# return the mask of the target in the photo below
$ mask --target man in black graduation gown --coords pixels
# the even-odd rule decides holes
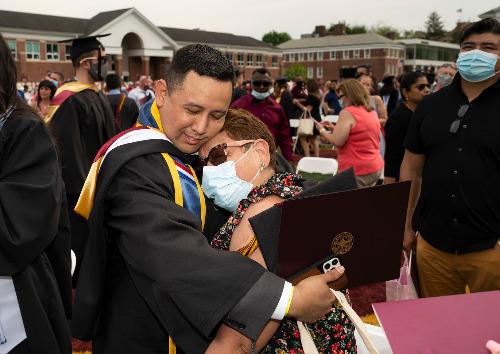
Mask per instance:
[[[126,130],[134,126],[137,120],[139,111],[136,102],[121,91],[121,79],[117,74],[111,73],[106,76],[106,80],[107,98],[113,112],[115,121],[115,125],[118,133],[119,132]]]
[[[0,353],[25,354],[71,354],[71,336],[68,322],[71,312],[71,272],[69,223],[65,201],[64,187],[55,147],[45,125],[23,99],[17,96],[15,71],[15,65],[6,43],[0,34],[0,113]],[[15,324],[21,322],[24,329],[20,331]]]
[[[86,221],[73,211],[82,187],[91,165],[93,159],[100,147],[115,134],[114,118],[106,98],[97,88],[95,83],[103,80],[106,64],[106,58],[104,54],[104,48],[95,36],[71,40],[71,57],[75,72],[76,81],[68,83],[59,88],[51,103],[48,116],[46,120],[58,146],[62,167],[62,174],[65,184],[68,203],[72,234],[72,246],[77,258],[77,267],[73,277],[75,285],[77,279],[83,251],[88,232]]]
[[[77,205],[77,211],[88,219],[90,231],[77,289],[72,324],[73,336],[86,340],[93,339],[93,353],[174,353],[171,337],[177,345],[177,353],[203,353],[220,325],[225,325],[255,341],[269,319],[281,320],[285,315],[307,321],[315,321],[329,311],[334,299],[326,283],[340,277],[337,272],[309,278],[295,287],[267,271],[256,263],[236,253],[212,249],[202,233],[207,209],[196,174],[189,165],[197,162],[197,149],[222,128],[231,97],[233,72],[231,65],[219,51],[204,45],[190,45],[177,51],[168,70],[165,80],[158,80],[155,89],[156,99],[149,102],[140,110],[139,123],[142,127],[118,135],[105,145],[97,155]],[[228,347],[221,343],[216,353],[226,353]]]

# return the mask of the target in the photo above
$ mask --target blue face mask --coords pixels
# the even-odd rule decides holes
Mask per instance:
[[[495,67],[499,56],[476,49],[460,53],[456,63],[460,74],[466,81],[475,83],[484,81],[496,75]]]
[[[244,198],[246,198],[253,188],[253,184],[252,183],[262,170],[259,170],[251,182],[243,180],[237,176],[236,169],[236,164],[246,156],[253,146],[236,161],[228,161],[216,166],[206,166],[203,168],[202,189],[207,197],[213,199],[216,205],[231,212],[235,212],[239,204]]]
[[[59,83],[57,82],[59,81],[53,80],[48,80],[50,81],[54,84],[55,88],[57,88]]]
[[[252,95],[258,100],[263,100],[270,96],[271,93],[269,91],[262,93],[259,92],[253,89],[251,92]]]

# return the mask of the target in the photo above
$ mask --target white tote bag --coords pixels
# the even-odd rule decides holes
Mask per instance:
[[[309,111],[308,110],[304,111],[304,112],[300,118],[299,122],[298,131],[297,130],[298,135],[307,136],[311,136],[313,135],[314,127],[314,121]]]
[[[349,304],[345,296],[342,292],[336,291],[332,289],[332,293],[333,293],[344,310],[351,320],[361,337],[364,343],[370,354],[379,354],[379,352],[370,338],[364,326],[364,324],[360,317],[359,317]],[[308,330],[306,326],[301,322],[297,320],[302,347],[304,354],[319,354],[311,335]]]

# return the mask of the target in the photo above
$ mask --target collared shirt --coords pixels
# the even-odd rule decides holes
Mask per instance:
[[[120,89],[113,89],[109,91],[108,94],[109,95],[117,95],[121,94],[121,93]]]
[[[275,140],[276,144],[281,150],[285,158],[290,161],[293,159],[292,146],[292,140],[290,134],[289,123],[287,118],[283,109],[273,98],[269,97],[261,101],[257,100],[253,95],[247,94],[232,104],[230,108],[240,108],[248,111],[263,121],[269,129]]]
[[[452,84],[426,97],[419,105],[411,121],[404,147],[413,153],[425,155],[425,164],[423,169],[421,193],[414,217],[417,228],[423,238],[433,246],[445,252],[461,254],[493,248],[500,234],[500,80],[485,90],[470,103],[463,92],[461,85],[461,77],[457,73]],[[460,107],[468,104],[469,108],[461,120],[458,131],[454,134],[450,132],[450,126],[458,117],[457,113]]]
[[[329,91],[325,96],[324,100],[327,104],[330,109],[333,110],[333,114],[336,115],[340,114],[340,112],[342,109],[338,97],[335,92],[331,91]]]

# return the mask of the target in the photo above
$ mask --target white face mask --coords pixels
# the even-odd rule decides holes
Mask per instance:
[[[261,168],[250,182],[243,180],[237,176],[236,169],[236,164],[246,156],[253,147],[253,144],[248,151],[236,161],[228,161],[216,166],[206,166],[203,168],[202,187],[205,194],[208,198],[214,199],[215,204],[222,208],[231,212],[235,212],[241,200],[246,198],[253,188],[252,182],[255,180],[262,170]]]

